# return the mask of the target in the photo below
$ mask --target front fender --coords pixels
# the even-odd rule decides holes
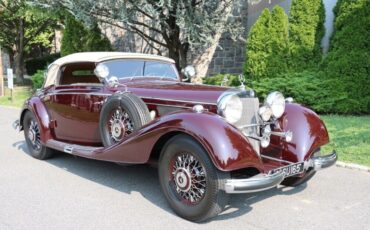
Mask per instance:
[[[282,146],[282,155],[284,160],[295,162],[299,162],[307,160],[319,147],[328,143],[329,142],[329,138],[327,130],[323,122],[317,114],[311,110],[302,106],[298,104],[291,103],[286,105],[286,110],[282,117],[278,120],[281,128],[285,131],[289,130],[293,132],[293,140],[289,143],[288,143],[277,138],[273,140],[272,144]]]
[[[201,143],[209,155],[214,164],[219,170],[226,171],[230,171],[250,167],[254,167],[263,172],[263,165],[260,157],[253,149],[247,138],[242,135],[239,130],[229,124],[222,118],[215,114],[206,112],[202,113],[198,113],[190,111],[181,111],[163,116],[153,121],[135,133],[134,133],[121,143],[111,147],[104,151],[103,155],[111,160],[116,156],[124,157],[124,161],[135,162],[145,162],[149,160],[152,148],[159,139],[164,135],[171,132],[179,132],[188,134]],[[134,152],[137,154],[130,156],[128,154]]]

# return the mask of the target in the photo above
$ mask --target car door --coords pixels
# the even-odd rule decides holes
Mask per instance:
[[[94,75],[93,71],[95,67],[95,63],[73,63],[60,68],[57,82],[53,87],[49,89],[45,98],[44,102],[48,109],[54,128],[54,134],[57,140],[73,143],[88,145],[100,145],[101,141],[99,131],[99,119],[101,107],[103,102],[108,95],[104,93],[104,86],[100,83],[98,78]]]

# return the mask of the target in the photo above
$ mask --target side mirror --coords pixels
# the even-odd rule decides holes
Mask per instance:
[[[195,68],[191,65],[188,65],[190,66],[186,66],[182,71],[181,70],[182,74],[187,78],[183,79],[181,80],[183,81],[188,81],[190,79],[195,77],[196,76],[196,72]]]
[[[107,78],[107,82],[109,87],[114,88],[118,86],[119,85],[119,81],[117,77],[114,76],[110,77],[108,80]]]

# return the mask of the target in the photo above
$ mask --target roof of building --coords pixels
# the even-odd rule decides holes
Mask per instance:
[[[172,59],[166,57],[155,55],[139,53],[117,52],[82,52],[80,53],[76,53],[65,56],[56,60],[53,64],[62,65],[70,63],[81,62],[94,62],[96,63],[108,60],[115,59],[145,59],[163,61],[172,63],[176,62]]]

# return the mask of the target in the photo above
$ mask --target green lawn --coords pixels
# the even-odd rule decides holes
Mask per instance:
[[[340,161],[355,163],[363,165],[370,166],[370,116],[340,116],[335,115],[331,116],[321,116],[325,123],[329,132],[330,139],[330,143],[322,148],[324,152],[329,153],[332,149],[336,150],[339,156]]]
[[[322,148],[324,153],[328,153],[334,149],[338,152],[340,161],[355,163],[363,165],[370,166],[370,116],[327,116],[320,116],[324,121],[328,129],[330,137],[330,143]],[[7,88],[5,92],[5,96],[0,97],[0,105],[17,107],[21,107],[25,99],[31,94],[31,90],[26,87],[19,87],[21,88],[16,88],[13,94],[14,98],[12,103],[10,99],[10,93]]]
[[[20,108],[23,104],[24,102],[31,94],[32,93],[30,88],[28,87],[15,87],[13,91],[13,102],[11,99],[11,94],[9,89],[7,88],[4,89],[5,93],[5,96],[0,97],[0,105],[16,107]]]

